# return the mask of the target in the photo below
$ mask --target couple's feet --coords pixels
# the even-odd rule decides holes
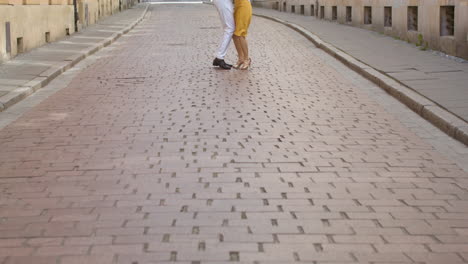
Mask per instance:
[[[244,70],[250,69],[249,68],[251,64],[251,60],[250,58],[245,62],[239,62],[234,65],[231,65],[227,63],[222,59],[215,58],[213,62],[213,66],[218,66],[222,69],[226,70],[230,70],[232,68]]]

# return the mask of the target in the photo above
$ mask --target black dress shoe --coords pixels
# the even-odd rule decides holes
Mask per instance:
[[[218,66],[223,69],[228,70],[230,70],[232,66],[232,65],[227,64],[223,59],[221,59],[215,58],[213,62],[213,66]]]

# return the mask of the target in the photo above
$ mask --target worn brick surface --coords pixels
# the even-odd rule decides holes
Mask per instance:
[[[345,75],[331,67],[327,61],[315,55],[315,47],[300,35],[280,25],[258,18],[253,19],[250,40],[254,67],[249,71],[220,71],[209,67],[220,33],[219,22],[214,8],[208,5],[152,6],[146,20],[127,36],[115,43],[105,57],[79,74],[67,87],[52,96],[0,132],[0,263],[127,263],[320,263],[468,263],[468,175],[404,125]]]

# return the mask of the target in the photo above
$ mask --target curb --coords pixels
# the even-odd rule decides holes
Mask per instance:
[[[44,87],[64,72],[71,68],[87,57],[108,46],[127,33],[143,20],[148,11],[149,5],[147,5],[141,16],[135,21],[120,31],[115,33],[110,37],[82,51],[78,54],[72,55],[63,61],[43,72],[38,76],[27,83],[23,86],[19,87],[0,98],[0,112],[4,111],[28,96],[40,89]]]
[[[264,15],[254,14],[256,16],[274,21],[284,25],[296,31],[313,43],[313,44],[338,60],[354,71],[358,73],[378,86],[411,109],[413,111],[428,121],[448,135],[468,146],[468,123],[454,114],[443,108],[433,101],[422,95],[405,85],[369,65],[362,62],[321,39],[306,29],[298,25],[277,18]]]

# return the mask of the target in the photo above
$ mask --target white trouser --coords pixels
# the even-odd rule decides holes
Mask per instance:
[[[224,33],[223,32],[223,37],[218,49],[216,56],[219,59],[224,59],[227,53],[228,48],[232,39],[233,34],[235,30],[235,24],[233,12],[234,12],[234,8],[231,0],[212,0],[217,9],[221,20]]]

